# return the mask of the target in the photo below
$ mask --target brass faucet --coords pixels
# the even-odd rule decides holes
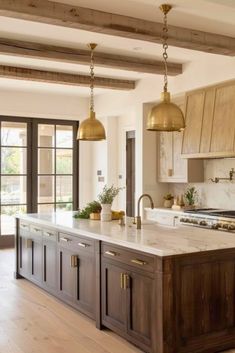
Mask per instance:
[[[140,203],[141,199],[145,197],[149,198],[151,205],[152,210],[154,207],[154,205],[152,197],[148,194],[142,194],[139,198],[138,200],[137,211],[136,224],[137,222],[137,229],[141,229],[141,223],[140,208]]]

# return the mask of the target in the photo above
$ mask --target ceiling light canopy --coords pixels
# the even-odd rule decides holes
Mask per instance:
[[[77,137],[78,140],[89,141],[96,141],[105,140],[106,138],[105,130],[103,125],[97,118],[96,120],[96,115],[94,109],[94,82],[95,78],[94,71],[94,51],[97,45],[93,43],[92,42],[89,46],[91,50],[91,61],[90,72],[91,82],[90,87],[91,91],[90,98],[90,114],[88,118],[81,122],[81,123],[78,130]]]
[[[162,4],[160,8],[164,15],[163,36],[163,59],[165,71],[164,76],[164,90],[161,95],[162,102],[153,107],[148,117],[147,122],[147,130],[154,131],[182,131],[185,127],[184,117],[180,108],[175,104],[171,102],[170,95],[168,91],[167,63],[168,56],[167,52],[168,46],[167,42],[168,38],[168,34],[167,13],[171,10],[172,6],[167,4]]]

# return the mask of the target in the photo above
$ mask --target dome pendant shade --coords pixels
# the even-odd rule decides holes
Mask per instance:
[[[77,137],[77,139],[85,141],[96,141],[105,140],[106,136],[104,127],[101,122],[97,119],[96,120],[95,112],[90,111],[90,117],[81,122],[78,132]]]
[[[152,131],[182,131],[185,127],[184,117],[183,113],[179,107],[175,104],[170,101],[170,92],[162,92],[162,102],[152,108],[147,120],[147,130]]]

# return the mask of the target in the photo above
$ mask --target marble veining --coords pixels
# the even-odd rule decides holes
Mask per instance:
[[[168,227],[159,225],[155,223],[143,225],[142,229],[138,230],[132,225],[123,227],[119,225],[117,221],[105,222],[75,219],[72,212],[62,212],[60,213],[36,214],[17,215],[17,218],[37,224],[42,226],[55,228],[59,231],[64,232],[68,232],[75,235],[81,235],[119,245],[133,249],[160,256],[167,256],[220,249],[235,248],[235,234],[181,225],[177,227]]]
[[[210,178],[221,177],[228,177],[230,169],[235,167],[235,159],[228,159],[213,159],[204,161],[204,183],[200,183],[190,184],[190,186],[195,186],[198,191],[199,197],[198,206],[207,207],[227,209],[235,210],[235,180],[231,181],[221,181],[217,184],[210,181]],[[169,192],[175,195],[180,195],[184,193],[189,184],[181,184],[169,184]]]

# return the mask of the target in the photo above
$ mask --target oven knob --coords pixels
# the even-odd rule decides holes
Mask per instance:
[[[195,218],[192,222],[193,224],[197,225],[198,223],[198,222]]]
[[[207,222],[203,220],[204,221],[200,221],[199,225],[203,226],[207,226],[209,224]]]
[[[187,220],[184,218],[180,218],[180,222],[185,222]]]
[[[235,224],[231,224],[229,225],[228,226],[228,230],[232,230],[231,231],[235,230]]]
[[[221,224],[220,223],[216,223],[212,225],[212,229],[217,229],[221,228]]]
[[[228,229],[229,225],[230,224],[224,223],[222,226],[223,229]]]

